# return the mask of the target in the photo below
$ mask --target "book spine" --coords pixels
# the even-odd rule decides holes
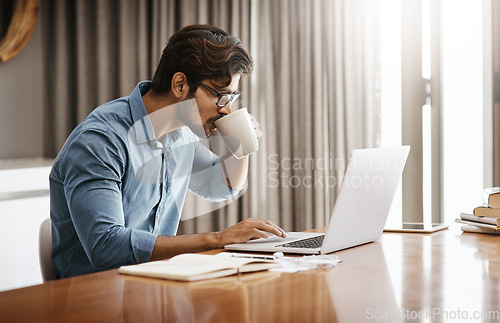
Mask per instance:
[[[493,208],[486,206],[478,206],[480,207],[475,207],[473,211],[473,215],[479,217],[491,217],[500,218],[500,208]]]
[[[500,224],[500,219],[495,217],[481,216],[481,217],[465,213],[461,213],[460,216],[460,218],[464,220],[476,222],[489,224],[499,226]]]
[[[485,233],[489,234],[500,235],[500,231],[484,228],[482,228],[470,225],[462,225],[461,229],[465,232],[480,233]]]
[[[499,207],[498,203],[492,203],[491,197],[494,195],[500,194],[500,187],[490,187],[492,188],[487,188],[483,189],[482,194],[482,199],[484,206],[491,208],[500,208],[500,205]]]

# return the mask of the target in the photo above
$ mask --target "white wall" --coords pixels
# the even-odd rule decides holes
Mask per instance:
[[[29,42],[17,56],[5,63],[0,63],[0,255],[1,259],[0,274],[0,291],[42,283],[38,261],[38,229],[42,220],[49,216],[49,203],[48,192],[41,196],[40,190],[48,190],[48,176],[50,161],[38,161],[34,163],[45,167],[27,170],[28,165],[19,158],[30,158],[42,156],[43,146],[42,72],[42,40],[41,25],[38,20]],[[23,191],[39,190],[29,197],[30,193],[21,198]],[[27,172],[23,175],[18,172],[23,169]],[[6,168],[15,169],[12,174]],[[7,163],[4,159],[11,159]]]
[[[2,266],[0,266],[0,291],[9,289],[18,288],[41,283],[42,281],[39,267],[38,254],[38,234],[40,223],[49,216],[48,176],[52,162],[51,160],[0,162],[0,254]]]
[[[38,20],[30,40],[21,52],[14,58],[4,63],[0,63],[0,159],[11,158],[37,157],[42,155],[43,142],[42,129],[43,112],[42,107],[42,44],[41,25]]]

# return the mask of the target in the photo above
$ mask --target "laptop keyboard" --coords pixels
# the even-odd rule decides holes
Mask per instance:
[[[320,248],[322,245],[325,235],[319,235],[321,236],[317,236],[305,239],[295,241],[276,246],[277,247],[283,247],[304,248]]]

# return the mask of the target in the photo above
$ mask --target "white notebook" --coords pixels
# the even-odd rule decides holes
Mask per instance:
[[[184,281],[193,281],[220,277],[232,275],[238,273],[260,271],[282,266],[280,264],[271,260],[250,258],[238,258],[224,257],[215,255],[197,254],[182,254],[167,260],[156,261],[134,265],[123,266],[119,268],[119,273],[132,275]]]

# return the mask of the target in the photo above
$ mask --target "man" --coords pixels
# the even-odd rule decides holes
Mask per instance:
[[[231,106],[240,94],[236,92],[241,75],[251,71],[252,59],[238,39],[217,28],[209,26],[188,26],[173,35],[164,51],[152,81],[140,82],[128,97],[118,99],[97,108],[72,132],[55,160],[50,176],[51,218],[53,226],[53,263],[58,278],[94,272],[126,265],[167,258],[186,252],[198,252],[267,236],[269,232],[278,236],[287,236],[283,230],[269,221],[248,219],[222,231],[201,234],[175,236],[180,219],[181,211],[187,189],[205,198],[216,201],[229,199],[244,186],[248,168],[248,158],[236,159],[228,152],[219,158],[201,144],[199,139],[208,137],[215,128],[214,121],[231,112]],[[258,122],[253,121],[259,138],[261,134]]]

